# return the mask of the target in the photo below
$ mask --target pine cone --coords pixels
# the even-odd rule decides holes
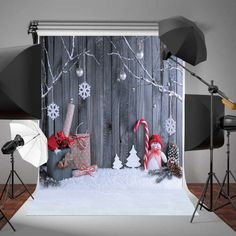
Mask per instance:
[[[174,159],[177,163],[179,160],[179,149],[177,145],[175,144],[171,144],[169,148],[168,153],[167,152],[168,159]]]
[[[168,161],[168,168],[173,175],[179,178],[183,177],[182,176],[182,170],[180,166],[175,162],[171,161]]]

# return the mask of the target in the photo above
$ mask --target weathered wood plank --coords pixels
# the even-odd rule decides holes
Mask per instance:
[[[169,72],[169,76],[170,90],[176,92],[177,72],[177,70],[175,69],[171,69]],[[177,97],[173,96],[169,99],[171,99],[170,109],[172,109],[168,112],[172,115],[172,117],[176,122],[176,129],[178,125],[178,121],[176,117],[176,98]],[[177,132],[175,133],[169,137],[169,142],[172,143],[176,143]],[[176,66],[177,66],[175,62],[171,62],[171,68],[176,68]]]
[[[153,115],[152,117],[153,103],[152,94],[153,86],[151,85],[147,85],[145,86],[144,87],[144,117],[148,124],[150,133],[150,137],[153,133]],[[151,42],[152,42],[150,37],[145,38],[141,37],[141,40],[145,39],[145,41],[143,41],[144,45],[144,56],[142,60],[141,60],[145,68],[148,72],[151,77],[152,75],[152,46]],[[149,78],[147,74],[146,76]]]
[[[96,118],[96,114],[94,111],[94,107],[96,103],[95,91],[96,85],[96,74],[95,76],[96,68],[96,62],[90,57],[86,57],[86,81],[91,87],[90,93],[91,91],[91,96],[82,102],[86,103],[87,114],[86,118],[87,124],[87,129],[90,134],[91,134],[90,139],[91,137],[91,161],[93,164],[97,163],[97,159],[96,158],[97,154],[96,150],[97,148],[97,144],[95,136],[95,126],[94,128],[95,123],[94,121]],[[94,37],[87,37],[87,46],[86,50],[90,50],[91,53],[95,54],[95,42]]]
[[[67,110],[67,106],[69,102],[72,88],[71,87],[71,74],[69,68],[70,67],[66,67],[67,73],[62,73],[62,77],[56,85],[57,86],[61,88],[59,89],[55,89],[55,102],[60,108],[60,118],[55,119],[55,131],[58,131],[63,129],[63,127],[66,115]],[[60,45],[60,48],[62,56],[61,58],[62,66],[67,62],[69,58],[65,48],[64,47],[62,43],[61,37],[55,37],[56,41],[57,39],[59,44],[55,43],[55,47],[57,47],[57,45]],[[72,37],[63,37],[64,42],[66,47],[69,52],[71,51],[72,41]],[[59,48],[54,48],[55,52],[59,52],[58,51]],[[53,57],[58,58],[56,55]]]
[[[76,129],[79,124],[78,133],[84,133],[89,130],[88,129],[87,111],[88,105],[87,103],[89,103],[91,99],[90,97],[89,100],[83,100],[81,96],[79,96],[79,85],[85,81],[87,80],[87,66],[88,68],[90,62],[87,62],[87,58],[85,55],[81,55],[78,60],[78,65],[77,63],[76,67],[80,66],[83,70],[83,76],[81,77],[76,76],[75,80],[74,85],[76,89],[74,89],[75,91],[75,98],[77,98],[78,102],[78,121],[75,120],[74,132],[76,132]],[[77,37],[77,41],[78,53],[80,54],[85,50],[87,50],[87,37]],[[77,92],[77,96],[76,94]],[[83,121],[83,125],[82,123]]]
[[[145,118],[144,115],[145,98],[144,94],[144,90],[145,82],[142,80],[140,80],[137,89],[136,97],[137,115],[137,120],[141,118]],[[140,158],[141,158],[143,164],[144,148],[145,147],[144,130],[142,126],[142,124],[137,133],[137,153]],[[140,65],[136,62],[136,73],[139,77],[143,77],[146,76],[146,75]],[[136,37],[136,41],[134,45],[132,45],[135,52],[136,51],[138,50],[138,41],[139,41],[138,37]]]
[[[128,120],[129,112],[128,108],[129,88],[128,90],[129,86],[130,75],[127,71],[125,68],[124,71],[125,72],[127,76],[125,80],[119,82],[119,86],[120,106],[119,119],[120,139],[120,158],[123,163],[125,163],[129,153],[128,146]],[[127,57],[128,56],[128,52],[127,47],[123,39],[122,39],[119,44],[120,50],[119,48],[120,53],[123,57]],[[120,67],[119,74],[122,69],[124,64],[120,63]]]
[[[52,91],[52,97],[53,95],[52,102],[53,102],[59,106],[59,111],[60,117],[56,118],[54,121],[54,131],[55,133],[60,130],[62,130],[64,118],[64,112],[65,108],[64,104],[66,99],[67,94],[65,89],[63,89],[68,87],[68,82],[65,82],[66,79],[69,79],[69,74],[64,74],[64,76],[62,75],[61,77],[55,85],[53,90]],[[65,50],[63,50],[61,41],[62,42],[60,37],[54,37],[53,48],[53,67],[52,65],[54,77],[55,76],[59,74],[63,64],[68,60],[68,57],[64,54]],[[65,43],[68,48],[69,48],[69,37],[65,37]],[[62,55],[61,59],[60,55]]]
[[[167,134],[165,127],[166,121],[169,117],[169,94],[167,93],[162,93],[161,108],[161,132],[160,134],[162,138],[164,143],[164,147],[163,151],[166,152],[169,138],[168,132]],[[161,84],[166,87],[169,79],[169,74],[168,70],[164,70],[161,74]],[[163,61],[161,63],[161,68],[163,68],[165,67],[165,63],[168,63]]]
[[[176,109],[177,130],[176,135],[176,142],[179,148],[179,160],[181,167],[183,163],[183,142],[183,125],[184,125],[183,121],[184,117],[183,116],[183,104],[184,100],[182,102],[179,100],[177,100]],[[177,74],[177,82],[180,84],[182,84],[182,86],[178,85],[177,84],[176,92],[184,99],[184,95],[185,91],[183,91],[183,86],[184,81],[183,79],[183,75],[178,69]],[[182,61],[180,60],[179,60],[180,62]]]
[[[107,37],[104,37],[103,42],[104,53],[104,57],[103,64],[104,62],[103,70],[103,86],[104,90],[103,101],[103,123],[104,121],[103,128],[103,167],[110,168],[112,167],[113,158],[112,155],[112,102],[112,96],[111,98],[112,90],[112,83],[111,76],[112,78],[111,67],[111,62],[112,60],[110,55],[107,54],[111,52],[111,45]]]
[[[153,127],[153,133],[156,134],[161,134],[161,94],[158,88],[157,87],[153,87],[152,94],[152,103],[153,107],[152,111]],[[155,80],[158,84],[161,84],[161,80],[160,61],[160,56],[159,58],[160,52],[160,42],[158,37],[152,37],[152,54],[151,52],[152,58],[152,63],[153,67],[152,71],[152,75]]]
[[[128,103],[128,150],[130,151],[133,144],[135,145],[136,151],[137,149],[137,145],[136,134],[134,134],[133,130],[135,123],[137,120],[137,108],[136,104],[137,100],[136,99],[137,87],[139,82],[138,81],[135,77],[130,74],[129,75],[129,81],[128,79],[129,85],[128,89],[129,94]],[[130,60],[128,63],[130,69],[133,70],[134,70],[136,62],[134,60]],[[136,41],[135,37],[128,37],[128,39],[131,45],[135,45]],[[128,56],[129,58],[133,58],[133,55],[131,51],[129,49],[128,52]]]
[[[70,79],[71,93],[71,97],[69,98],[73,98],[73,104],[75,105],[74,114],[71,127],[71,133],[75,133],[76,132],[76,128],[78,125],[80,119],[79,118],[79,104],[78,85],[79,79],[76,74],[77,63],[78,61],[77,59],[75,60],[76,64],[71,68],[70,73]],[[79,52],[79,37],[75,37],[75,42],[74,40],[75,45],[74,50],[74,56],[78,54]]]
[[[47,37],[40,37],[41,49],[41,64],[42,62],[41,69],[41,78],[42,88],[46,90],[45,85],[46,84],[48,83],[48,79],[49,77],[47,73],[46,64],[46,56],[43,49],[43,46],[45,42],[46,38]],[[40,126],[43,131],[47,137],[48,135],[49,137],[49,131],[47,119],[47,115],[46,108],[48,103],[47,102],[47,97],[46,97],[42,99],[42,106],[41,115]]]
[[[95,87],[94,85],[92,88],[93,91],[92,95],[94,99],[93,108],[94,115],[93,124],[93,130],[95,141],[94,139],[95,145],[95,149],[93,153],[96,158],[96,160],[98,167],[105,167],[106,163],[103,163],[104,159],[103,158],[103,151],[104,141],[103,143],[104,112],[103,100],[104,98],[104,81],[103,83],[104,77],[103,71],[104,61],[103,39],[103,37],[94,37],[94,45],[95,43],[94,53],[95,57],[99,60],[100,65],[96,64],[96,62],[94,63],[95,69],[95,77],[93,78]],[[111,147],[107,147],[108,150]]]
[[[46,49],[48,52],[48,56],[47,60],[48,60],[51,66],[53,74],[54,74],[54,70],[53,55],[54,51],[53,53],[54,38],[52,37],[45,37],[45,45]],[[47,116],[48,130],[48,136],[49,136],[55,133],[54,121],[51,118]],[[52,83],[52,76],[51,76],[48,64],[47,62],[45,65],[46,70],[47,69],[48,80],[48,85],[51,85]],[[47,107],[53,100],[53,96],[52,92],[50,92],[47,97]],[[45,109],[46,115],[47,113],[47,109]]]
[[[119,87],[120,83],[117,81],[118,73],[118,68],[120,67],[118,58],[115,56],[110,57],[112,58],[112,64],[111,62],[112,73],[111,77],[112,85],[112,131],[112,154],[111,158],[115,159],[114,158],[116,153],[119,157],[120,155],[120,135],[119,122],[120,114],[119,116],[120,110],[120,102]],[[112,52],[116,52],[116,50],[113,46],[112,48]],[[114,39],[116,37],[111,37],[112,42]]]

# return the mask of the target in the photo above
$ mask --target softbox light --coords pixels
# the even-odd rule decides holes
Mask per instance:
[[[41,119],[41,48],[39,44],[36,45],[21,47],[8,48],[0,49],[0,119]]]

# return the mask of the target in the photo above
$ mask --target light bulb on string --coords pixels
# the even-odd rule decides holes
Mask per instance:
[[[138,50],[136,54],[137,59],[141,60],[142,58],[143,60],[144,54],[144,47],[143,42],[141,39],[138,43]]]
[[[80,61],[78,61],[76,69],[76,74],[78,77],[82,77],[84,75],[84,71],[79,62]]]
[[[84,73],[83,68],[79,66],[79,67],[76,68],[76,74],[78,77],[82,77]]]
[[[124,81],[127,77],[126,73],[125,72],[123,67],[120,72],[119,77],[118,79]]]

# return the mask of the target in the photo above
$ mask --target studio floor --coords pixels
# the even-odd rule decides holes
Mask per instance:
[[[25,192],[21,197],[14,201],[10,200],[6,205],[6,213],[9,218],[12,217],[11,221],[14,225],[17,231],[17,235],[21,236],[30,235],[47,235],[52,236],[67,235],[71,236],[76,235],[112,235],[138,235],[192,235],[224,235],[228,236],[235,235],[236,227],[236,214],[230,205],[217,211],[217,215],[202,210],[199,215],[195,217],[193,225],[189,223],[189,216],[65,216],[26,216],[24,206],[21,207],[23,203],[27,200],[28,196]],[[189,184],[188,187],[197,197],[201,194],[202,184]],[[1,235],[16,235],[7,224],[3,229],[4,223],[1,223]],[[236,188],[236,184],[231,185],[232,192],[235,192]],[[35,185],[30,185],[30,191],[34,193]],[[191,195],[191,199],[195,205],[197,199]],[[217,186],[214,186],[214,192],[217,193]]]

